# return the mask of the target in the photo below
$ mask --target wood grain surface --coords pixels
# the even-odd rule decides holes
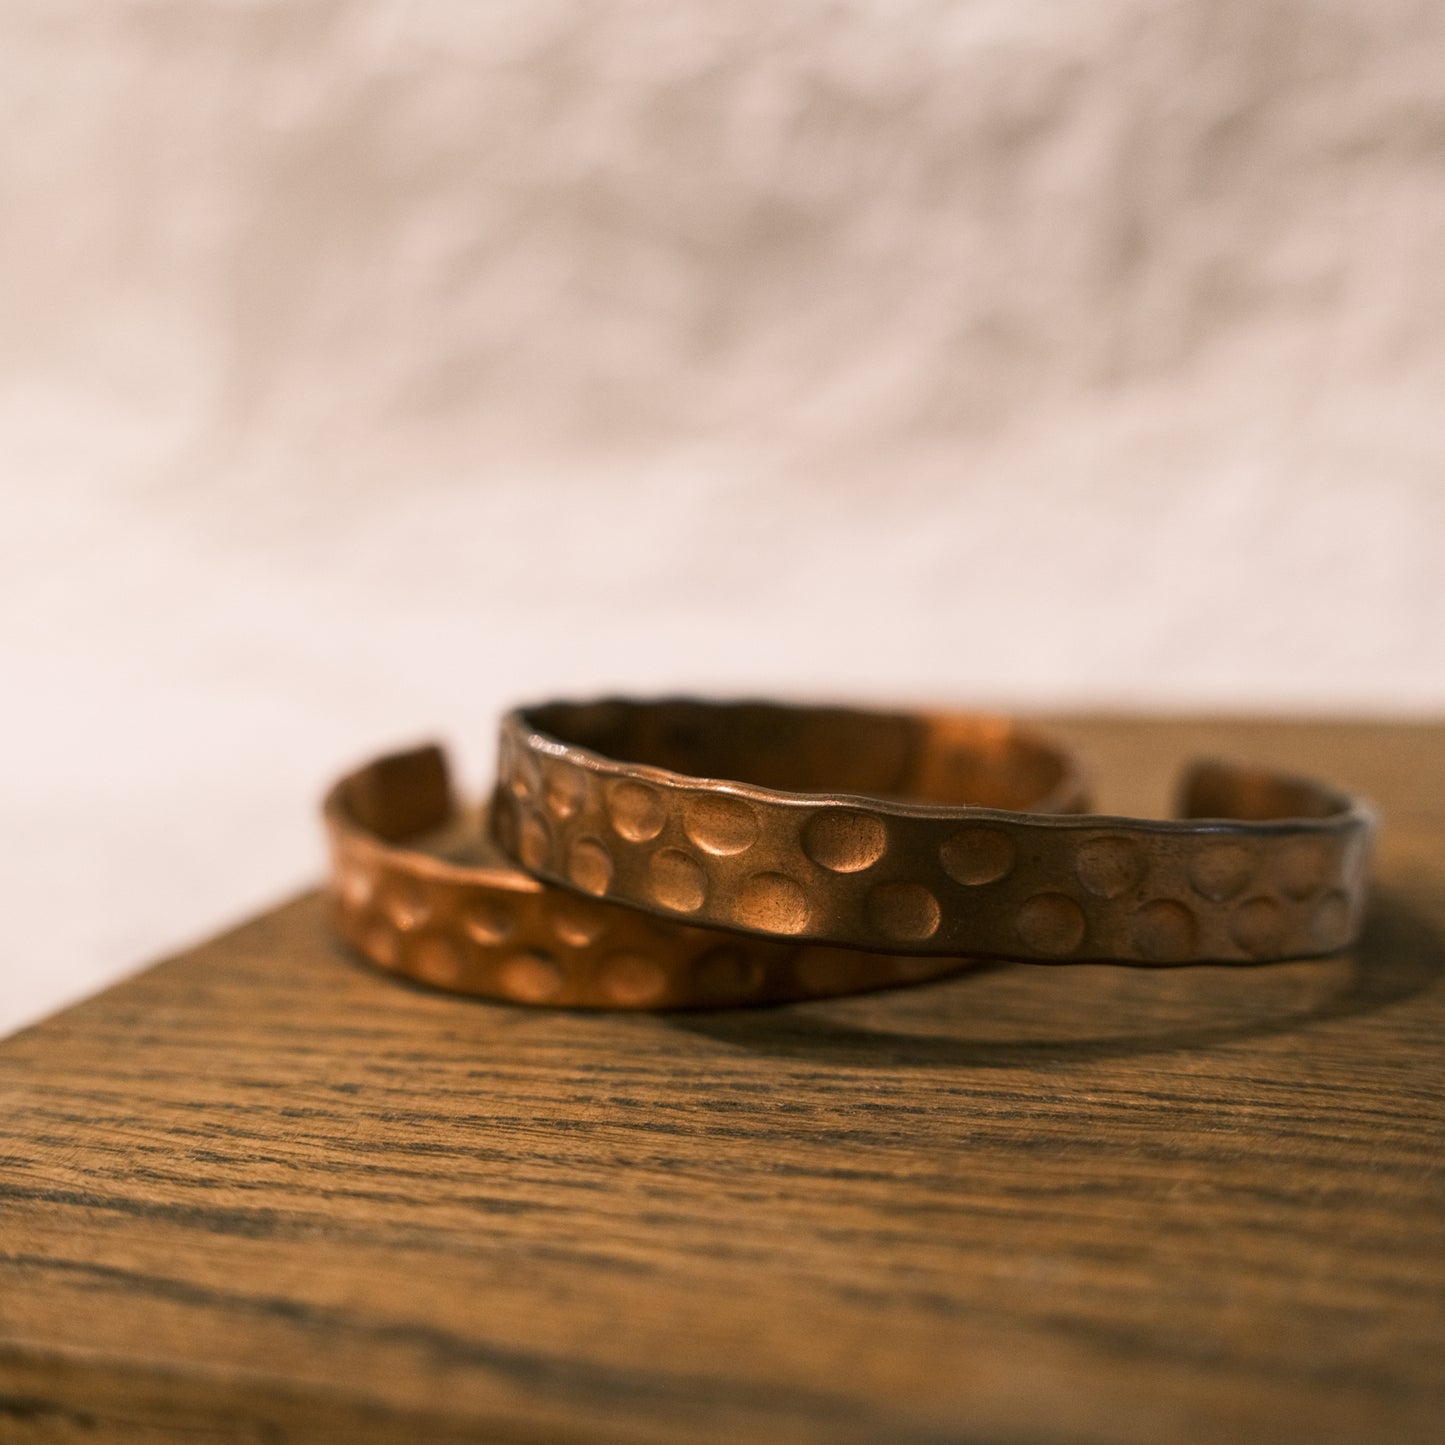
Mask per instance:
[[[947,982],[867,998],[730,1013],[610,1017],[541,1012],[433,995],[377,974],[331,942],[310,894],[0,1044],[0,1441],[505,1441],[1439,1442],[1445,1427],[1445,727],[1099,719],[1066,724],[1094,759],[1105,805],[1158,811],[1172,767],[1199,749],[1320,772],[1371,794],[1386,813],[1368,938],[1350,957],[1256,968],[982,965]]]

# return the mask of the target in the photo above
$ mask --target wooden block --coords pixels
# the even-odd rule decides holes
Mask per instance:
[[[1445,1429],[1445,727],[1091,720],[1068,725],[1096,758],[1106,805],[1151,806],[1170,766],[1198,747],[1322,772],[1372,793],[1387,815],[1368,939],[1351,957],[1257,968],[1144,969],[983,965],[944,984],[828,1004],[672,1017],[566,1015],[454,1000],[381,977],[331,942],[310,894],[0,1044],[0,1439],[60,1441],[726,1441],[1437,1442]]]

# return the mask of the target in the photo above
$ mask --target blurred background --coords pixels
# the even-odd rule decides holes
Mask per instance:
[[[0,662],[7,764],[0,779],[7,950],[0,972],[0,1032],[308,883],[322,866],[314,803],[331,775],[382,747],[440,735],[479,787],[490,765],[494,712],[515,698],[611,690],[753,692],[1027,708],[1439,714],[1445,689],[1445,7],[1419,0],[1026,0],[819,0],[649,3],[150,0],[9,0],[0,19]]]

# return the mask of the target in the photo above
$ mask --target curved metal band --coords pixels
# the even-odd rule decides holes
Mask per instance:
[[[330,908],[339,935],[373,962],[390,971],[442,989],[517,1002],[583,1008],[640,1009],[725,1006],[835,996],[919,981],[956,971],[965,961],[952,958],[897,957],[730,935],[674,923],[540,882],[512,866],[482,826],[456,809],[443,752],[429,746],[380,759],[338,781],[325,800],[324,814],[333,860]]]
[[[1007,721],[672,700],[555,703],[514,712],[503,719],[495,826],[503,845],[533,873],[662,916],[748,933],[903,952],[987,955],[1038,961],[1249,962],[1332,952],[1354,940],[1361,926],[1373,816],[1368,806],[1315,782],[1213,762],[1197,763],[1185,777],[1180,821],[1022,813],[1021,807],[1073,812],[1081,791],[1064,753]]]

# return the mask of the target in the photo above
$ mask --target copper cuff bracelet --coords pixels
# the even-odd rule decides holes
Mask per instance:
[[[752,935],[899,953],[979,955],[1040,961],[1253,962],[1326,953],[1351,943],[1361,927],[1373,816],[1368,806],[1313,781],[1213,762],[1195,764],[1184,776],[1179,819],[1166,821],[1077,814],[1083,786],[1065,755],[1014,724],[996,720],[671,699],[549,704],[513,712],[503,720],[493,824],[503,847],[536,876],[664,918]]]
[[[720,1007],[854,993],[937,977],[956,970],[964,961],[952,958],[902,957],[724,934],[663,920],[538,881],[513,866],[474,819],[458,813],[441,749],[430,746],[380,759],[338,781],[326,799],[324,813],[333,860],[331,911],[339,935],[382,968],[440,988],[516,1002],[585,1008]]]

